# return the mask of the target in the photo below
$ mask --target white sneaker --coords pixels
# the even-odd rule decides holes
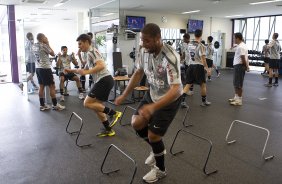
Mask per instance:
[[[85,98],[83,94],[84,93],[79,93],[79,97],[78,95],[79,99],[83,100]]]
[[[161,171],[157,166],[153,166],[155,167],[152,167],[151,171],[149,172],[143,177],[143,181],[147,183],[153,183],[161,179],[162,178],[163,178],[167,175],[166,171]]]
[[[145,164],[150,166],[154,166],[156,163],[155,156],[153,152],[150,152],[150,153],[146,160],[145,159]],[[166,154],[166,150],[164,150],[163,154]]]
[[[227,100],[230,102],[234,102],[236,99],[234,98],[232,98]]]
[[[60,105],[58,102],[57,105],[52,107],[54,109],[52,110],[56,110],[60,111],[65,109],[65,106]]]
[[[50,106],[46,104],[44,106],[40,106],[40,111],[43,111],[51,109],[50,108]]]
[[[230,102],[230,105],[238,106],[242,106],[242,100],[237,100],[239,99],[235,100],[232,102]]]
[[[60,97],[60,101],[63,102],[65,101],[64,96],[65,95],[61,95]]]

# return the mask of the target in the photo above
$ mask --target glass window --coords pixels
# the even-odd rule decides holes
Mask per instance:
[[[282,35],[282,25],[281,27],[282,23],[282,16],[278,16],[276,17],[276,21],[275,32],[278,33],[279,33],[279,35],[278,39],[281,39]]]

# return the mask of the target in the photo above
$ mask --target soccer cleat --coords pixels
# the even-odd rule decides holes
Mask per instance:
[[[65,101],[64,96],[62,94],[60,97],[60,101],[63,102]]]
[[[53,111],[54,110],[60,111],[65,109],[65,106],[63,106],[58,103],[57,104],[57,105],[52,107]]]
[[[181,102],[181,108],[188,108],[189,107],[185,101],[183,102]]]
[[[43,111],[51,109],[49,108],[51,107],[45,104],[44,106],[40,106],[40,111]]]
[[[242,100],[236,100],[232,102],[230,102],[230,105],[238,106],[242,106]]]
[[[116,111],[116,112],[111,118],[112,120],[113,118],[113,120],[110,125],[110,127],[112,127],[117,123],[118,119],[122,116],[122,112]]]
[[[153,152],[150,152],[150,153],[146,160],[145,159],[145,164],[150,166],[154,166],[156,163],[155,156]],[[166,150],[165,151],[164,149],[163,154],[166,154]]]
[[[153,166],[155,167],[152,167],[151,171],[146,174],[143,178],[143,181],[147,183],[153,183],[163,178],[167,175],[166,171],[161,171],[157,166]]]
[[[201,103],[201,106],[204,107],[211,105],[211,102],[208,102],[206,99],[206,101]]]
[[[115,135],[115,131],[112,129],[108,130],[104,128],[100,130],[102,131],[95,136],[102,137],[110,136],[108,137],[113,136]]]

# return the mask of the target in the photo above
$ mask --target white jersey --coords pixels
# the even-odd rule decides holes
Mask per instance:
[[[270,56],[270,47],[269,49],[268,45],[264,45],[262,49],[262,55],[263,53],[264,57],[269,58]]]
[[[189,47],[189,43],[185,43],[185,41],[182,45],[181,51],[183,55],[184,53],[185,57],[184,64],[188,65],[188,67],[191,63],[191,57]]]
[[[242,61],[241,56],[243,56],[244,55],[247,62],[248,60],[248,49],[245,43],[243,42],[240,43],[240,44],[236,46],[235,51],[234,59],[233,61],[233,65],[243,64]]]
[[[208,43],[207,47],[206,48],[206,58],[212,60],[213,60],[214,48],[212,44],[213,43]]]
[[[162,98],[170,89],[170,85],[174,84],[178,84],[183,85],[181,84],[180,59],[180,55],[169,45],[164,43],[162,48],[160,52],[156,57],[151,53],[146,52],[146,50],[142,47],[140,54],[140,58],[137,58],[137,62],[136,64],[137,69],[142,69],[146,75],[148,82],[150,86],[150,95],[153,102],[155,102]]]
[[[32,48],[33,51],[36,59],[36,68],[51,68],[51,62],[49,56],[52,50],[47,44],[42,43],[38,42],[40,43],[35,43]]]
[[[33,46],[33,41],[29,40],[26,40],[25,49],[25,61],[28,63],[35,63],[36,59],[34,53],[32,49],[34,48],[32,48]]]
[[[196,64],[203,65],[201,57],[204,56],[206,56],[206,49],[204,45],[203,44],[196,41],[193,41],[190,45],[189,43],[189,47],[191,58],[191,64]]]
[[[96,64],[97,61],[101,61],[105,63],[104,59],[102,57],[101,53],[95,48],[91,46],[90,47],[87,53],[87,67],[90,68],[94,68]],[[95,78],[97,83],[101,78],[102,78],[106,76],[111,75],[107,68],[105,67],[104,69],[94,74],[92,74],[94,80]],[[105,65],[106,67],[106,64]]]
[[[68,55],[64,56],[62,55],[60,56],[61,64],[59,71],[61,72],[65,69],[71,69],[71,64],[74,60],[73,56],[72,55]]]
[[[278,40],[272,40],[268,47],[270,48],[270,59],[280,59],[280,55],[281,47]]]

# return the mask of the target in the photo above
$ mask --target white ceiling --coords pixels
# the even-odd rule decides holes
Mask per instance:
[[[194,14],[212,17],[223,17],[233,15],[242,15],[245,17],[260,16],[282,14],[282,1],[273,3],[257,5],[248,5],[252,2],[261,1],[263,0],[191,0],[141,0],[120,0],[120,8],[139,11],[149,11],[166,13],[173,14],[180,14],[181,12],[185,12],[193,10],[200,10],[200,12]],[[36,19],[35,18],[41,22],[46,21],[58,21],[62,20],[75,19],[77,15],[77,12],[87,11],[91,8],[111,0],[70,0],[63,5],[54,9],[54,5],[63,0],[47,0],[47,3],[43,4],[35,3],[29,3],[26,1],[44,1],[42,0],[0,0],[0,4],[16,4],[16,18],[19,19]],[[46,8],[51,9],[47,12]]]

